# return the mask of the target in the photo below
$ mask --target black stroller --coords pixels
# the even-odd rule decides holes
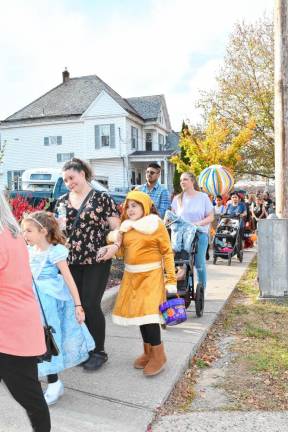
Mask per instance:
[[[228,260],[228,264],[230,267],[232,258],[235,254],[241,263],[243,260],[243,254],[241,234],[240,224],[241,220],[239,215],[225,215],[225,214],[221,216],[220,224],[217,227],[213,242],[213,264],[216,264],[218,256]]]
[[[202,317],[204,310],[204,289],[203,284],[198,282],[195,290],[195,280],[194,271],[195,255],[197,251],[198,237],[196,232],[194,239],[191,246],[191,252],[189,255],[184,249],[180,252],[176,252],[174,259],[176,271],[177,281],[177,295],[185,300],[185,306],[187,310],[192,300],[195,301],[195,308],[197,317]],[[171,298],[175,297],[175,294],[167,294],[167,298]]]

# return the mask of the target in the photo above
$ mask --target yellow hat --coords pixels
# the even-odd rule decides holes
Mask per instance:
[[[144,216],[146,216],[150,214],[153,203],[149,195],[141,191],[135,190],[128,192],[124,204],[125,213],[124,217],[126,217],[127,200],[131,200],[136,201],[142,205],[144,210]]]

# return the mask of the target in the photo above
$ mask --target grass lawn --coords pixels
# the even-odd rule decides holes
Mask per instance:
[[[221,343],[226,340],[232,341],[225,355],[225,362],[221,379],[214,386],[224,392],[230,402],[221,409],[254,410],[288,410],[288,302],[274,302],[262,301],[258,299],[259,295],[256,260],[254,260],[243,277],[242,277],[225,307],[195,356],[192,360],[190,367],[175,387],[164,407],[160,411],[160,415],[164,415],[193,409],[193,400],[199,396],[196,389],[201,385],[201,373],[210,368],[219,371],[220,360],[223,355],[221,351]],[[215,398],[217,394],[215,389]]]

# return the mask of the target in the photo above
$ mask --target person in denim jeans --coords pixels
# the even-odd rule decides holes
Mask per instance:
[[[209,226],[214,218],[213,206],[207,194],[200,192],[195,176],[191,173],[182,173],[180,179],[180,184],[182,191],[179,195],[175,196],[172,202],[172,209],[177,215],[182,217],[185,221],[197,226],[198,238],[198,247],[195,259],[195,264],[198,282],[202,283],[205,289],[207,280],[206,267],[206,254],[208,243]]]

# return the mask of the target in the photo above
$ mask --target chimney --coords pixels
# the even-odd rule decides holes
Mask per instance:
[[[67,69],[67,67],[64,68],[66,69],[62,72],[63,82],[63,83],[67,82],[69,79],[70,75]]]

